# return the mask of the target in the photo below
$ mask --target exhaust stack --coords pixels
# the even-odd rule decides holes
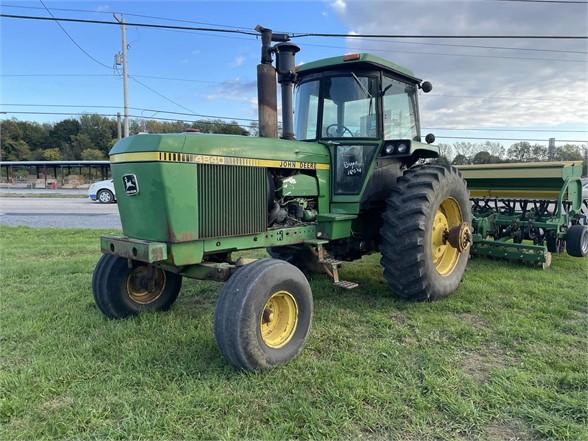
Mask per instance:
[[[281,86],[282,110],[282,138],[287,139],[294,139],[293,124],[293,86],[296,80],[295,63],[295,54],[301,50],[297,45],[289,42],[283,42],[274,46],[277,56],[276,62],[278,75],[278,81]]]
[[[259,137],[277,138],[277,100],[276,73],[272,63],[272,49],[271,45],[272,39],[272,30],[258,25],[255,29],[261,33],[262,46],[261,49],[261,63],[257,65],[258,110]]]
[[[279,81],[282,86],[282,107],[284,126],[282,138],[293,139],[292,108],[292,91],[295,78],[295,71],[294,54],[300,50],[297,46],[288,42],[290,38],[286,33],[275,33],[270,29],[257,25],[255,30],[261,34],[262,45],[261,50],[261,62],[257,67],[258,103],[259,137],[277,138],[277,99],[276,70],[272,65],[272,53],[277,53],[277,60]],[[282,42],[272,47],[272,42]]]

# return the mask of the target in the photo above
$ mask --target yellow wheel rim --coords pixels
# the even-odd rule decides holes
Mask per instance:
[[[164,271],[158,268],[150,268],[144,265],[141,265],[134,268],[128,275],[126,284],[129,297],[135,302],[141,304],[148,304],[153,302],[161,296],[165,287],[166,278]]]
[[[280,348],[287,344],[293,336],[296,328],[298,316],[298,306],[292,294],[286,291],[276,291],[267,301],[262,312],[260,321],[261,335],[263,340],[266,345],[272,348]]]
[[[459,259],[459,250],[451,246],[447,241],[447,235],[450,229],[459,225],[463,222],[462,217],[461,210],[457,201],[452,198],[447,198],[441,204],[436,212],[433,222],[431,236],[432,234],[432,258],[435,268],[440,275],[445,276],[450,275],[455,268]]]

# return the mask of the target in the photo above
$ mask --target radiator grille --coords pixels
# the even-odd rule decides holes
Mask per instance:
[[[245,235],[263,232],[267,230],[267,172],[266,168],[253,167],[198,164],[198,194],[199,238],[210,238]]]

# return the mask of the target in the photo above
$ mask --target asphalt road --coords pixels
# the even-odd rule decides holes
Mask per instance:
[[[103,204],[92,202],[88,199],[80,198],[42,198],[28,197],[24,198],[10,197],[0,197],[0,224],[15,226],[21,225],[33,227],[78,228],[113,229],[122,229],[116,204]]]

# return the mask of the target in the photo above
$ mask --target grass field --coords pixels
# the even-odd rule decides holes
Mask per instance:
[[[343,278],[359,282],[362,287],[348,292],[335,291],[324,276],[311,279],[315,301],[315,318],[309,342],[300,357],[284,367],[263,374],[238,373],[225,363],[215,345],[211,326],[219,284],[186,280],[179,300],[170,312],[121,321],[106,320],[94,306],[90,286],[92,269],[98,257],[98,232],[85,230],[51,230],[1,227],[0,438],[6,440],[27,439],[243,439],[344,438],[421,440],[434,439],[492,440],[525,439],[588,440],[588,260],[556,256],[551,269],[544,271],[487,260],[472,260],[462,286],[450,299],[431,303],[409,303],[392,298],[382,278],[377,255],[343,267]]]

